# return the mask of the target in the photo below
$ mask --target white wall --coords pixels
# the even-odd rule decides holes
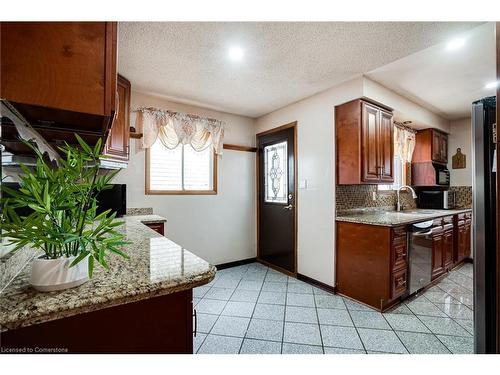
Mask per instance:
[[[450,171],[450,182],[451,186],[472,186],[472,163],[473,161],[471,151],[472,144],[471,123],[471,118],[464,118],[466,119],[455,120],[450,123],[450,133],[448,137],[448,168]],[[456,154],[457,148],[461,148],[461,152],[466,155],[466,168],[462,169],[452,169],[452,156]]]
[[[427,128],[431,127],[443,130],[445,132],[449,132],[450,126],[450,122],[447,120],[424,108],[402,96],[387,88],[365,77],[364,76],[363,85],[363,95],[366,97],[390,107],[394,109],[395,120],[401,120],[399,121],[412,120],[412,127],[419,129]]]
[[[135,140],[131,139],[131,148],[129,168],[122,170],[113,183],[127,183],[127,207],[153,207],[154,213],[167,217],[166,236],[192,252],[213,264],[217,264],[249,258],[256,256],[256,245],[255,166],[255,153],[225,150],[218,162],[218,195],[181,195],[177,196],[167,195],[145,195],[145,163],[144,152],[135,153]],[[226,122],[225,142],[240,145],[251,146],[255,145],[255,131],[253,119],[205,109],[188,105],[170,102],[158,97],[132,91],[131,98],[131,110],[141,106],[150,106],[216,118]],[[133,125],[135,121],[135,115],[131,119]]]
[[[307,189],[298,189],[298,272],[332,286],[334,285],[334,236],[335,188],[334,147],[335,143],[334,132],[334,106],[362,96],[362,81],[361,77],[287,106],[257,119],[257,133],[271,129],[297,120],[298,180],[307,180]]]

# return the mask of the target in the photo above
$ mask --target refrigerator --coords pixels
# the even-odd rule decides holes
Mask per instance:
[[[473,170],[473,248],[474,270],[474,318],[475,340],[474,344],[476,353],[496,353],[498,349],[496,345],[497,325],[497,313],[496,263],[496,236],[497,232],[496,219],[496,97],[492,96],[477,101],[472,104],[472,138]]]

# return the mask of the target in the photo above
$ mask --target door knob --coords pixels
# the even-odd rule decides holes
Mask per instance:
[[[288,210],[292,210],[293,206],[294,205],[290,204],[288,205],[283,207],[283,208]]]

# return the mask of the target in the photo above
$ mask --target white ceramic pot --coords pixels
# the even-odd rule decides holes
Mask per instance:
[[[47,259],[43,256],[34,259],[31,272],[30,283],[37,290],[46,292],[66,289],[78,286],[89,280],[88,273],[88,256],[73,267],[69,267],[72,262],[76,257],[63,257],[56,259]]]

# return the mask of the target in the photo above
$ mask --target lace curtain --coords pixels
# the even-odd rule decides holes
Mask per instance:
[[[395,151],[400,158],[404,162],[411,163],[412,157],[415,147],[416,140],[415,133],[405,129],[395,126],[394,129],[394,135]]]
[[[189,144],[197,151],[202,151],[211,145],[218,155],[222,154],[223,147],[224,127],[224,123],[218,120],[207,118],[203,118],[193,115],[165,110],[143,107],[136,110],[136,131],[143,134],[140,144],[140,149],[150,148],[158,139],[169,149],[174,149],[180,144]]]

